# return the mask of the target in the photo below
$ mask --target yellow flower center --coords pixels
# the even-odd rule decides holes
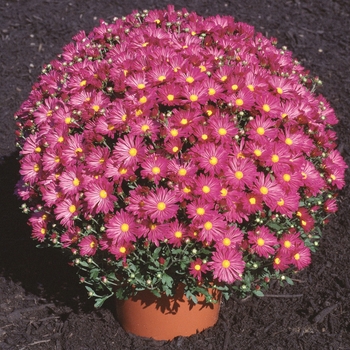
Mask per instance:
[[[294,256],[295,261],[296,260],[299,260],[300,258],[300,254],[298,253],[297,252]]]
[[[72,205],[69,206],[69,212],[73,214],[76,210],[76,206],[72,204]]]
[[[287,240],[284,242],[284,247],[286,248],[290,248],[291,246],[291,242]]]
[[[124,232],[128,232],[129,230],[129,225],[127,223],[123,223],[120,228],[121,228],[121,231]]]
[[[40,168],[39,164],[35,164],[33,167],[33,169],[35,172],[39,172]]]
[[[172,129],[171,128],[170,133],[173,137],[176,137],[178,134],[179,133],[177,129]]]
[[[213,156],[209,159],[209,163],[212,165],[216,165],[218,162],[218,161],[217,157]]]
[[[73,185],[75,186],[79,186],[80,182],[81,181],[77,178],[74,178],[73,181]]]
[[[92,243],[91,241],[89,245],[90,247],[91,248],[95,248],[96,244],[93,240]]]
[[[41,151],[41,147],[37,146],[35,149],[36,154],[37,153],[40,153]]]
[[[92,109],[97,113],[100,109],[101,108],[97,105],[93,105]]]
[[[276,90],[278,94],[282,94],[283,92],[282,88],[278,87],[277,86]]]
[[[261,136],[265,134],[265,129],[262,127],[258,127],[256,131],[260,136],[261,134]]]
[[[167,94],[167,98],[169,101],[173,101],[175,96],[171,94],[169,94],[168,96]]]
[[[237,84],[233,84],[231,87],[232,90],[234,91],[238,90],[238,85]]]
[[[256,198],[255,197],[251,197],[249,200],[249,201],[251,205],[255,205],[256,203]]]
[[[182,118],[180,122],[180,124],[185,125],[189,124],[188,123],[188,119],[184,118]]]
[[[182,168],[178,170],[178,175],[181,176],[185,176],[187,174],[187,170],[184,168]]]
[[[277,204],[280,206],[283,206],[285,202],[284,201],[282,197],[278,202],[277,200]]]
[[[215,94],[216,92],[217,91],[213,88],[209,88],[208,90],[208,94],[211,96]]]
[[[126,248],[123,246],[119,248],[119,252],[123,254],[126,253]]]
[[[265,112],[269,112],[270,110],[270,106],[268,104],[264,104],[262,108]]]
[[[158,77],[158,81],[159,81],[163,82],[166,78],[166,76],[162,75]]]
[[[186,187],[183,188],[183,192],[187,194],[191,192],[191,188],[186,186]]]
[[[61,136],[56,140],[60,143],[62,143],[64,140],[65,139]]]
[[[219,134],[219,135],[223,136],[227,134],[227,130],[224,128],[219,128],[218,132]]]
[[[254,86],[250,84],[251,85],[247,85],[247,87],[252,93],[254,90]]]
[[[144,89],[145,88],[145,84],[141,83],[140,82],[137,86],[138,89]]]
[[[254,153],[257,157],[261,156],[262,153],[261,150],[257,149],[255,151],[254,149]]]
[[[127,168],[124,168],[122,167],[118,169],[118,172],[122,175],[126,174],[127,172]]]
[[[107,192],[105,190],[101,190],[99,194],[99,196],[103,199],[107,198]]]
[[[175,153],[179,151],[179,148],[176,146],[175,145],[172,149],[173,153]]]
[[[127,115],[125,113],[121,118],[124,123],[127,119]]]
[[[287,138],[286,137],[285,142],[287,145],[292,145],[293,143],[292,139],[291,138]]]
[[[190,99],[192,102],[196,102],[198,100],[198,96],[194,94],[192,94],[191,96],[190,94]]]
[[[194,82],[194,78],[191,76],[190,76],[186,78],[186,82],[189,83],[193,83]]]
[[[224,246],[230,246],[231,242],[232,241],[228,238],[224,238],[222,242]]]
[[[208,135],[206,134],[202,134],[201,137],[203,140],[207,140],[208,139]]]
[[[225,260],[222,261],[222,267],[227,268],[231,267],[230,266],[230,261],[225,259]]]
[[[275,154],[273,155],[272,155],[271,159],[273,163],[277,163],[279,160],[279,156]]]
[[[155,174],[159,174],[160,172],[160,168],[156,166],[152,168],[152,173]]]
[[[281,261],[277,256],[274,260],[274,262],[277,266],[278,265],[282,262]]]
[[[243,172],[241,171],[236,171],[235,173],[235,177],[239,180],[243,178]]]
[[[202,187],[202,191],[207,194],[208,193],[210,192],[210,187],[206,185]]]
[[[283,175],[283,180],[287,182],[289,182],[291,178],[290,174],[287,174],[287,173]]]
[[[228,192],[229,191],[225,188],[222,188],[220,192],[221,196],[223,197],[227,196]]]
[[[208,221],[204,224],[204,228],[207,230],[211,230],[213,226],[213,224],[209,221]]]
[[[160,211],[162,211],[166,209],[166,204],[163,202],[159,202],[157,205],[157,209]]]
[[[148,131],[150,129],[149,125],[145,124],[143,126],[142,124],[141,130],[144,132]]]
[[[227,76],[225,75],[221,77],[221,81],[223,82],[227,80]]]
[[[175,237],[178,238],[182,238],[182,232],[180,231],[176,231],[174,234]]]
[[[263,246],[265,242],[263,238],[261,238],[261,237],[257,239],[257,245],[261,247],[262,246]]]
[[[263,185],[260,189],[260,192],[264,195],[268,194],[268,188],[264,186]]]
[[[146,96],[142,96],[139,100],[140,103],[143,104],[147,102],[147,97]]]
[[[197,208],[196,211],[197,215],[200,215],[201,216],[205,214],[205,209],[201,207]]]
[[[87,81],[86,80],[82,80],[79,85],[81,86],[81,87],[86,85],[87,83]]]
[[[129,151],[129,155],[133,157],[137,155],[137,149],[135,148],[131,148]]]
[[[194,267],[195,270],[200,271],[201,269],[201,265],[200,264],[196,264]]]
[[[237,98],[235,102],[236,106],[241,106],[245,103],[244,102],[241,98],[238,98],[238,100]]]

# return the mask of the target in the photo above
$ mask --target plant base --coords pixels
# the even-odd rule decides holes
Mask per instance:
[[[159,299],[150,292],[146,290],[140,292],[135,296],[126,300],[117,300],[116,310],[117,318],[122,327],[125,331],[139,336],[151,338],[158,340],[171,340],[178,336],[189,336],[195,334],[215,325],[218,319],[220,307],[221,293],[216,290],[209,290],[209,293],[213,295],[213,299],[217,300],[217,303],[206,303],[204,295],[197,296],[198,302],[196,305],[193,301],[187,299],[183,292],[183,288],[178,288],[177,294],[173,297],[168,297],[164,295]]]

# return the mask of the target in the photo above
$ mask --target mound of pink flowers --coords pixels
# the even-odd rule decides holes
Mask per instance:
[[[171,294],[178,283],[184,283],[189,296],[218,281],[222,289],[231,286],[239,292],[257,291],[288,268],[299,270],[310,264],[311,253],[318,244],[326,217],[337,210],[335,193],[344,186],[345,163],[336,148],[336,135],[332,127],[338,120],[328,102],[312,90],[322,82],[310,76],[288,50],[276,48],[277,39],[268,39],[246,24],[235,22],[232,17],[202,17],[170,6],[165,10],[137,12],[108,24],[103,21],[88,36],[82,31],[63,49],[63,53],[43,69],[43,73],[16,115],[21,177],[15,192],[25,201],[22,209],[29,214],[33,238],[44,244],[64,248],[72,254],[72,262],[81,269],[82,278],[91,294],[98,297],[96,290],[120,288],[119,293],[124,297],[128,286]]]

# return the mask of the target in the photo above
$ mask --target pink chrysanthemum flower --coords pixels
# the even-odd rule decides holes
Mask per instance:
[[[84,178],[82,172],[82,167],[76,167],[72,166],[62,173],[59,177],[59,184],[63,193],[69,195],[75,194],[82,190],[83,186]]]
[[[279,240],[279,246],[280,244],[279,252],[281,252],[281,254],[290,255],[293,250],[302,243],[302,241],[299,233],[287,233],[282,235],[282,236]]]
[[[303,269],[311,263],[311,254],[310,249],[302,244],[297,247],[294,250],[291,255],[291,263],[295,265],[299,271],[300,270]]]
[[[288,194],[284,193],[281,196],[277,201],[274,210],[279,213],[283,214],[290,218],[292,218],[293,215],[297,210],[299,206],[300,196],[297,192],[289,192]]]
[[[249,231],[248,234],[249,243],[251,243],[253,251],[258,255],[267,258],[271,255],[274,255],[275,251],[274,246],[278,246],[278,241],[276,237],[271,233],[267,227],[263,226],[259,226],[253,231]]]
[[[212,256],[212,261],[208,263],[209,268],[213,271],[214,278],[221,282],[232,283],[237,280],[241,280],[245,265],[242,257],[242,253],[234,249],[221,249],[214,252]]]
[[[114,210],[114,203],[117,198],[113,194],[114,188],[113,183],[104,178],[100,178],[90,182],[84,192],[85,198],[87,202],[87,208],[90,213],[103,213],[105,214],[109,212]]]
[[[177,201],[178,203],[178,197],[174,191],[171,191],[161,187],[157,188],[155,192],[150,192],[146,197],[145,196],[143,210],[144,208],[145,212],[152,220],[156,220],[161,223],[172,218],[176,215],[178,208]]]
[[[175,221],[169,224],[169,227],[167,232],[166,232],[164,237],[167,239],[169,244],[171,244],[176,247],[180,247],[181,245],[184,241],[187,235],[187,232],[185,226],[177,221]]]
[[[95,255],[98,248],[98,242],[95,236],[91,235],[90,235],[83,237],[82,240],[81,240],[78,245],[80,249],[80,255],[85,256],[91,256]]]
[[[220,182],[216,177],[210,176],[206,176],[202,174],[199,175],[199,176],[195,178],[195,184],[194,188],[193,193],[197,195],[203,200],[209,202],[217,200],[220,198],[220,194],[222,186]]]
[[[216,143],[225,145],[232,143],[232,139],[238,134],[238,130],[233,121],[229,119],[229,116],[224,114],[225,115],[216,115],[212,116],[209,120],[209,131],[211,135],[214,139]]]
[[[141,176],[148,179],[152,181],[156,184],[159,184],[159,181],[166,176],[167,170],[168,161],[166,158],[154,154],[147,158],[141,162]]]
[[[200,231],[199,235],[199,239],[206,242],[211,243],[212,241],[216,241],[222,237],[226,228],[227,223],[226,222],[222,216],[218,214],[218,215],[206,218],[206,219],[203,223],[199,225]]]
[[[247,129],[247,133],[253,141],[255,140],[256,141],[264,143],[267,139],[274,140],[278,133],[278,129],[276,129],[276,125],[273,119],[262,116],[257,115],[254,119],[249,122],[246,127]]]
[[[236,226],[229,226],[224,232],[222,238],[216,242],[216,246],[219,249],[229,248],[233,249],[232,248],[238,249],[243,239],[243,232]]]
[[[56,207],[54,210],[57,219],[59,219],[62,225],[69,227],[74,224],[74,217],[79,216],[80,204],[79,198],[76,196],[74,197],[67,198],[60,202],[56,202]]]
[[[118,140],[114,146],[113,155],[114,158],[117,159],[120,164],[124,164],[126,167],[134,165],[136,163],[145,156],[144,148],[142,146],[143,142],[142,138],[138,137],[132,137],[126,136],[123,138]]]
[[[238,190],[243,190],[245,187],[250,188],[254,182],[258,173],[256,166],[251,159],[247,158],[243,158],[229,157],[228,162],[228,167],[226,173],[226,177],[229,184],[234,188]]]
[[[273,267],[276,271],[280,271],[282,272],[287,269],[290,265],[291,263],[291,259],[289,254],[284,254],[279,251],[275,256],[273,260]]]
[[[202,259],[198,258],[197,259],[191,262],[190,265],[189,270],[190,274],[194,277],[199,281],[202,281],[203,276],[201,275],[204,274],[208,271],[208,267],[206,263],[204,263]]]
[[[134,241],[138,234],[138,226],[134,216],[122,210],[113,215],[113,216],[106,224],[106,229],[107,227],[106,233],[108,238],[112,240],[113,244],[117,244],[121,242],[127,242]]]
[[[145,221],[144,226],[143,224],[140,228],[142,236],[146,237],[149,241],[153,243],[157,246],[159,246],[159,242],[165,240],[166,236],[169,231],[169,224],[167,223],[161,223],[161,224],[150,221]]]
[[[199,164],[199,166],[211,175],[218,174],[227,167],[227,153],[222,146],[216,146],[210,143],[211,144],[199,145],[194,145],[189,153],[194,158],[192,158],[195,162]]]
[[[39,154],[30,154],[21,159],[21,166],[20,173],[23,177],[24,181],[28,182],[31,184],[33,184],[38,181],[41,175],[42,169],[41,159]]]

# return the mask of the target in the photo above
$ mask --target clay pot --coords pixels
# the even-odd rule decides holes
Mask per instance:
[[[213,299],[217,300],[217,303],[206,303],[204,295],[197,296],[198,301],[197,305],[183,294],[183,287],[179,286],[175,297],[169,297],[162,295],[159,299],[148,290],[142,291],[135,296],[126,300],[117,300],[116,310],[117,318],[123,329],[127,332],[143,337],[152,338],[156,340],[171,340],[178,336],[189,336],[195,334],[215,325],[218,319],[220,307],[221,294],[217,289],[209,290],[209,293],[213,295]]]

